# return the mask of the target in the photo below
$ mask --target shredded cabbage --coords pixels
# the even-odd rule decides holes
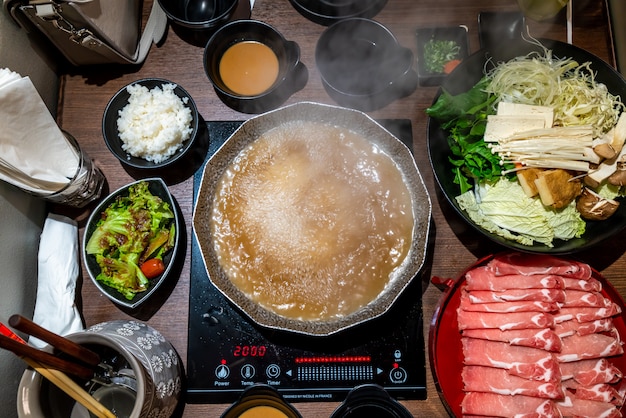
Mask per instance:
[[[608,131],[615,125],[621,112],[625,107],[618,96],[612,95],[604,84],[595,81],[595,73],[590,69],[591,62],[580,64],[571,58],[554,58],[551,50],[544,48],[543,54],[536,52],[501,63],[488,73],[488,77],[491,81],[486,88],[487,92],[494,94],[501,101],[552,107],[555,115],[554,126],[592,125],[596,136]]]

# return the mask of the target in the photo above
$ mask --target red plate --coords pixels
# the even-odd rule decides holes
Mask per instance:
[[[461,373],[463,359],[461,339],[457,324],[457,309],[460,304],[460,288],[464,284],[466,272],[489,262],[495,256],[491,255],[479,260],[474,264],[463,271],[456,281],[451,279],[443,281],[437,278],[433,278],[433,283],[441,282],[446,288],[435,310],[431,323],[429,333],[429,353],[431,370],[439,396],[451,416],[461,417],[461,403],[464,397]],[[626,334],[626,326],[624,318],[626,314],[626,308],[620,295],[611,284],[596,271],[592,269],[593,277],[601,282],[603,289],[601,293],[619,305],[622,309],[622,314],[614,319],[614,323],[622,339]],[[612,363],[622,371],[626,373],[626,354],[610,358]],[[626,408],[622,407],[621,411],[625,412]]]

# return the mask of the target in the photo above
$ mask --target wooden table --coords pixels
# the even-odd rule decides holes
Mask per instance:
[[[218,99],[203,70],[203,48],[184,41],[170,28],[167,38],[159,47],[153,47],[144,65],[139,68],[102,68],[72,71],[63,77],[59,115],[60,126],[74,135],[105,173],[109,188],[113,190],[137,178],[137,174],[126,171],[104,145],[101,132],[101,119],[105,106],[112,95],[130,81],[145,77],[162,77],[178,83],[190,92],[205,120],[243,120],[251,116],[231,110]],[[415,159],[432,198],[435,233],[431,244],[433,257],[430,275],[446,278],[456,277],[462,268],[475,262],[477,258],[501,249],[468,228],[437,196],[437,189],[427,155],[425,109],[432,102],[437,87],[419,87],[414,93],[370,114],[376,118],[409,118],[412,122]],[[113,319],[135,318],[146,321],[171,341],[184,360],[187,354],[187,327],[189,287],[189,263],[192,209],[192,177],[171,182],[170,187],[180,205],[187,228],[187,253],[182,272],[174,288],[160,306],[152,307],[152,311],[128,313],[115,306],[99,292],[85,274],[80,286],[81,306],[87,326]],[[415,29],[422,26],[466,25],[469,30],[471,51],[479,50],[478,33],[478,12],[483,11],[516,11],[516,0],[389,0],[388,5],[375,17],[394,33],[401,44],[416,51]],[[287,0],[257,0],[251,16],[275,26],[288,39],[297,41],[301,47],[302,59],[309,71],[309,80],[305,88],[292,96],[287,103],[306,101],[334,104],[323,88],[315,65],[314,52],[316,42],[325,27],[312,22],[297,13]],[[613,64],[603,0],[580,0],[575,2],[574,44],[590,51]],[[622,235],[578,256],[599,270],[626,297],[626,257],[624,253],[626,242]],[[403,402],[415,416],[447,416],[428,371],[428,400]],[[566,41],[565,17],[563,13],[553,21],[540,23],[529,21],[531,35]],[[425,334],[441,293],[426,277],[423,283],[423,307],[425,322]],[[182,404],[179,416],[192,417],[218,417],[228,405],[208,405]],[[322,417],[330,415],[338,403],[298,403],[297,407],[304,417]],[[82,225],[89,214],[87,210],[71,213]]]

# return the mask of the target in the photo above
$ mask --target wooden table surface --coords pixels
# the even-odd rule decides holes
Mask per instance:
[[[203,70],[203,47],[184,41],[171,27],[166,39],[161,45],[153,47],[144,64],[140,67],[80,69],[71,71],[63,77],[59,115],[60,126],[74,135],[105,173],[110,191],[146,175],[125,170],[107,149],[102,139],[101,120],[105,106],[112,95],[129,82],[143,77],[162,77],[179,84],[189,91],[194,98],[202,116],[206,121],[243,120],[251,116],[229,109],[218,99]],[[432,102],[437,87],[418,87],[414,93],[370,114],[374,118],[406,118],[412,121],[414,155],[432,199],[435,233],[430,245],[432,249],[430,275],[446,278],[456,278],[460,271],[480,257],[501,249],[467,228],[462,222],[437,195],[437,189],[427,155],[425,109]],[[103,296],[85,275],[79,288],[80,303],[87,326],[113,319],[135,318],[146,321],[171,341],[183,359],[187,357],[187,322],[190,273],[190,245],[192,210],[192,177],[165,172],[169,179],[169,187],[180,205],[187,228],[187,251],[182,273],[171,290],[159,301],[139,312],[127,312],[114,305]],[[478,15],[480,11],[516,11],[516,0],[389,0],[387,6],[374,18],[389,28],[403,45],[416,51],[415,31],[417,27],[466,25],[469,30],[471,52],[479,49],[478,32]],[[274,25],[288,39],[299,42],[303,60],[309,71],[309,79],[305,88],[292,96],[287,103],[306,101],[334,104],[323,88],[315,65],[314,52],[317,39],[326,27],[307,20],[296,11],[287,0],[256,0],[251,17]],[[592,52],[608,62],[613,63],[603,0],[579,0],[574,3],[575,10],[573,43]],[[610,241],[577,256],[599,270],[626,297],[626,257],[624,253],[626,242],[621,234]],[[428,370],[428,400],[403,402],[415,416],[447,416]],[[532,36],[566,40],[565,13],[550,22],[528,22]],[[176,416],[193,417],[217,417],[226,409],[227,405],[182,404]],[[423,283],[423,308],[426,333],[441,292],[426,279]],[[296,403],[297,407],[304,417],[328,417],[338,403]],[[82,226],[89,213],[88,209],[80,211],[68,211]]]

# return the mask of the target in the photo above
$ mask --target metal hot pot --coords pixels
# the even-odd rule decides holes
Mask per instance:
[[[394,303],[398,297],[420,271],[425,263],[431,218],[431,201],[412,154],[406,145],[366,114],[356,110],[307,102],[303,102],[277,109],[254,117],[243,123],[208,161],[203,172],[193,216],[193,227],[208,275],[211,281],[224,296],[257,324],[268,328],[314,336],[330,335],[383,315]],[[414,218],[411,246],[405,259],[392,273],[389,282],[378,296],[355,312],[333,320],[302,320],[284,317],[266,309],[250,299],[233,284],[220,264],[215,251],[211,228],[211,213],[216,187],[222,175],[236,156],[263,133],[284,123],[301,120],[318,122],[346,128],[368,139],[393,159],[401,171],[411,194]]]

